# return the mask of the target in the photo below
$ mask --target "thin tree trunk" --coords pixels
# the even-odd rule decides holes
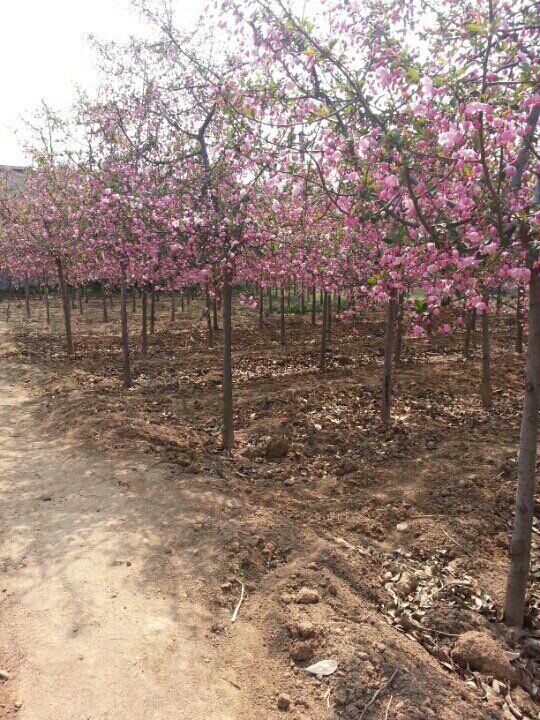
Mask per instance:
[[[336,322],[339,322],[340,320],[339,316],[341,312],[341,308],[342,302],[341,294],[339,291],[337,294],[337,307],[336,311],[337,313],[336,318]]]
[[[9,321],[10,317],[10,312],[12,297],[12,285],[11,276],[8,281],[8,302],[6,310],[6,321]]]
[[[531,268],[529,307],[529,327],[527,353],[525,372],[525,390],[521,426],[514,522],[509,551],[510,557],[510,564],[507,582],[504,613],[506,625],[519,627],[523,626],[526,593],[530,567],[531,544],[534,513],[535,481],[540,403],[540,282],[538,269]]]
[[[68,356],[73,356],[74,351],[73,346],[70,310],[70,302],[67,289],[62,262],[58,257],[56,262],[60,292],[62,300],[65,327],[66,333],[66,343]]]
[[[224,278],[222,303],[223,301],[223,380],[222,384],[223,392],[223,448],[228,450],[234,448],[233,405],[232,379],[232,278],[230,273],[226,272]]]
[[[523,300],[523,290],[520,284],[518,288],[516,306],[516,339],[515,348],[517,353],[522,354],[523,352],[523,320],[522,316]]]
[[[120,307],[121,333],[122,356],[123,362],[123,384],[124,388],[128,388],[132,386],[132,381],[130,363],[129,340],[127,310],[127,299],[126,276],[125,269],[122,265],[121,270]]]
[[[262,333],[263,329],[263,324],[264,302],[264,292],[262,284],[259,289],[259,305],[258,309],[259,325],[259,329]]]
[[[50,325],[50,306],[48,288],[46,283],[44,283],[43,288],[43,295],[45,307],[46,321],[46,326],[49,327]]]
[[[312,288],[312,294],[311,315],[311,325],[314,326],[316,325],[316,301],[317,303],[316,289],[314,285]]]
[[[283,283],[280,287],[280,342],[282,346],[286,345],[285,326],[285,295]]]
[[[219,331],[218,316],[218,307],[217,298],[214,297],[212,302],[213,322],[213,327],[214,331]]]
[[[137,286],[133,285],[131,291],[132,309],[132,313],[135,314],[136,310],[136,298],[137,292],[136,287]]]
[[[207,323],[207,343],[209,348],[214,348],[214,338],[212,322],[211,311],[211,301],[209,293],[209,289],[207,285],[205,294],[206,308],[205,312]]]
[[[29,290],[29,283],[28,276],[25,276],[24,288],[25,294],[26,319],[30,319],[31,315],[30,305]]]
[[[326,359],[328,324],[328,292],[325,290],[323,294],[323,305],[322,318],[321,337],[320,352],[319,369],[321,373],[324,373],[326,368]],[[316,297],[314,288],[314,295],[312,296]]]
[[[151,292],[150,315],[150,334],[153,335],[155,330],[155,318],[156,298],[156,294],[154,288],[152,288]]]
[[[269,287],[267,292],[268,300],[268,313],[271,314],[273,313],[273,302],[272,289],[273,288]]]
[[[142,357],[145,358],[147,357],[148,349],[148,339],[147,306],[147,290],[144,285],[141,290],[141,349]]]
[[[176,320],[176,293],[174,289],[171,292],[171,323],[174,323]]]
[[[77,294],[76,285],[71,285],[73,286],[69,286],[70,290],[71,300],[71,307],[72,309],[76,309],[77,305]]]
[[[490,326],[488,308],[482,312],[482,373],[481,392],[482,404],[485,409],[490,409],[492,406],[492,394],[490,364]],[[488,305],[489,298],[487,294],[484,294],[484,304]]]
[[[403,344],[404,324],[404,292],[399,293],[397,316],[397,330],[395,348],[395,367],[401,367],[401,357]]]
[[[105,284],[103,280],[100,281],[100,286],[102,301],[102,314],[103,322],[106,323],[109,321],[107,302],[106,295]]]
[[[79,300],[79,312],[82,317],[83,314],[83,287],[84,286],[80,285],[78,294]]]
[[[383,424],[388,424],[391,419],[392,387],[392,360],[394,341],[394,328],[397,310],[397,306],[395,290],[392,290],[388,305],[388,311],[386,332],[385,339],[384,364],[383,372],[382,391],[381,416]]]
[[[330,341],[332,326],[332,295],[331,291],[326,293],[327,297],[327,316],[328,314],[327,323],[327,331],[328,341]]]
[[[301,313],[305,315],[306,310],[305,297],[305,291],[304,286],[302,283],[301,290]]]

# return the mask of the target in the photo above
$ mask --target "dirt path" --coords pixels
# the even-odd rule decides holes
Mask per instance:
[[[244,659],[209,631],[213,619],[204,603],[204,570],[213,554],[188,548],[178,553],[183,526],[189,532],[193,506],[186,497],[186,509],[173,507],[166,467],[150,467],[147,458],[101,457],[76,444],[47,437],[35,427],[28,388],[41,379],[34,368],[24,367],[8,353],[1,359],[0,374],[0,668],[10,671],[10,680],[0,685],[0,717],[27,720],[145,719],[228,720],[252,717],[245,693],[239,690],[233,656],[240,662]],[[207,495],[204,501],[211,511],[213,500],[223,514],[229,510],[227,503]],[[249,641],[240,648],[250,652]]]

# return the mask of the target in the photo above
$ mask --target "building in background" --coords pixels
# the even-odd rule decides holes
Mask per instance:
[[[22,190],[26,181],[27,172],[27,168],[20,166],[0,165],[0,193],[7,191],[8,195]],[[6,290],[10,285],[10,280],[4,273],[0,272],[0,290]]]
[[[6,188],[9,193],[20,190],[24,185],[26,181],[27,168],[22,166],[18,166],[0,165],[0,190]]]

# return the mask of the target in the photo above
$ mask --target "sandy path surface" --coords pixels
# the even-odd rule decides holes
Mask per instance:
[[[24,720],[95,720],[99,719],[140,720],[228,720],[251,717],[242,709],[249,705],[235,680],[234,652],[208,632],[213,620],[204,604],[204,583],[189,564],[198,561],[198,551],[179,553],[168,547],[168,528],[174,526],[175,537],[182,533],[182,508],[172,508],[164,469],[150,464],[147,457],[103,457],[73,442],[49,437],[36,427],[28,389],[41,378],[6,352],[0,365],[0,667],[10,672],[9,680],[0,684],[0,717]]]

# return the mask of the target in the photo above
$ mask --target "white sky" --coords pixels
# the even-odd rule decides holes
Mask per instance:
[[[128,0],[0,0],[0,72],[2,77],[0,107],[0,164],[22,165],[26,162],[23,150],[25,131],[21,116],[30,117],[43,99],[55,110],[67,110],[75,96],[74,87],[78,85],[84,88],[92,88],[97,81],[94,63],[94,54],[86,38],[91,33],[103,40],[125,41],[130,35],[145,35],[148,31],[135,11],[130,8]],[[203,9],[203,0],[175,0],[177,22],[190,26]]]

